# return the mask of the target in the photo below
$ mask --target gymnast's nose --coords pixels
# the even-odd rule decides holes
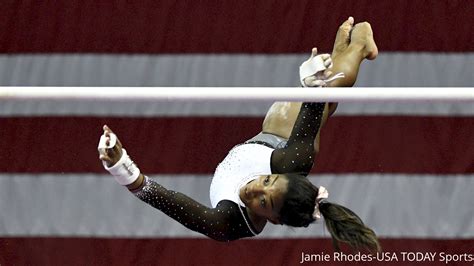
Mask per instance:
[[[265,194],[268,189],[268,187],[262,186],[263,185],[256,183],[258,184],[255,184],[251,187],[250,191],[253,196],[258,196],[264,194]]]

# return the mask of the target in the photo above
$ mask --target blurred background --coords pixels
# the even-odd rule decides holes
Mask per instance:
[[[299,86],[298,67],[309,55],[312,47],[330,54],[337,28],[349,16],[371,23],[380,54],[377,60],[362,63],[356,87],[473,87],[474,53],[474,4],[470,1],[342,1],[266,1],[245,0],[237,1],[85,1],[2,1],[0,14],[0,86],[222,86],[231,87],[254,86],[285,87]],[[0,265],[143,264],[178,265],[196,264],[213,265],[299,265],[302,253],[332,254],[331,240],[322,223],[303,229],[269,225],[257,238],[226,243],[213,241],[191,231],[140,201],[121,187],[103,170],[96,151],[103,124],[109,125],[117,134],[140,169],[166,187],[185,193],[209,206],[209,185],[214,169],[232,147],[259,133],[266,110],[272,103],[221,102],[159,103],[131,101],[11,100],[3,98],[0,103]],[[474,138],[474,105],[470,103],[398,103],[342,104],[323,130],[321,151],[310,177],[314,183],[328,187],[331,200],[352,208],[380,237],[385,252],[445,252],[451,254],[474,253]],[[331,262],[325,265],[354,264]]]

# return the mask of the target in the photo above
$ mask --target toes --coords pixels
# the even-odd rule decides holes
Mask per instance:
[[[354,25],[354,19],[353,17],[349,17],[348,19],[341,24],[340,29],[347,31],[349,31]]]
[[[350,25],[353,26],[354,24],[354,19],[351,15],[346,22]]]

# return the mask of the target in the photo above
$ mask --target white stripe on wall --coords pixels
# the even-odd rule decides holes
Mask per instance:
[[[63,116],[76,115],[80,116],[127,117],[189,116],[229,116],[264,117],[272,102],[264,103],[232,102],[162,102],[155,104],[149,102],[145,103],[131,100],[127,101],[116,101],[96,100],[92,101],[64,100],[0,100],[0,117],[19,116]],[[424,103],[394,103],[386,102],[384,103],[341,103],[334,115],[339,116],[372,115],[439,116],[474,116],[474,105],[470,103],[438,103],[434,104]]]
[[[2,218],[0,222],[0,236],[67,236],[136,237],[201,237],[196,233],[192,232],[153,208],[141,202],[107,175],[93,175],[89,174],[77,175],[54,175],[50,174],[32,175],[2,174],[0,178],[0,207]],[[457,238],[474,238],[474,224],[471,220],[474,216],[473,199],[474,175],[459,175],[455,176],[375,174],[359,175],[349,174],[342,176],[327,175],[311,176],[312,181],[317,185],[325,185],[330,192],[330,200],[346,206],[353,210],[382,237]],[[209,192],[210,176],[181,176],[156,176],[158,182],[169,188],[182,192],[209,206]],[[296,229],[280,226],[269,225],[260,236],[272,238],[290,237],[314,237],[329,236],[321,223],[308,228]]]
[[[256,54],[218,55],[214,54],[140,55],[74,54],[0,55],[0,86],[188,86],[192,87],[203,86],[237,86],[241,87],[256,86],[286,87],[299,86],[298,75],[298,66],[310,55],[309,54],[284,54],[276,55]],[[472,71],[474,63],[474,53],[386,53],[382,51],[375,61],[365,62],[361,67],[357,84],[364,87],[470,87],[474,85]]]

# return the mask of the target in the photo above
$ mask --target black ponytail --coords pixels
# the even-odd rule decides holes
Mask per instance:
[[[361,250],[365,249],[371,252],[380,252],[381,248],[374,231],[366,226],[358,216],[351,210],[343,206],[323,200],[319,205],[319,210],[324,218],[327,229],[332,237],[334,247],[338,252],[340,249],[339,242],[346,243],[355,250]],[[318,194],[318,188],[313,185],[304,175],[294,174],[285,174],[288,181],[288,186],[283,205],[280,211],[280,223],[295,227],[306,227],[315,221],[313,214],[315,206],[315,200]]]
[[[324,218],[327,229],[331,235],[334,247],[338,252],[340,249],[339,242],[347,243],[350,246],[355,250],[360,250],[365,249],[373,253],[382,251],[376,235],[373,230],[366,226],[360,218],[351,210],[343,206],[325,201],[319,203],[319,210]]]

